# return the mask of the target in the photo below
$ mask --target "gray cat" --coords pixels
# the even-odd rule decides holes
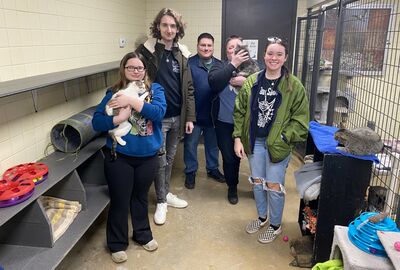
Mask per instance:
[[[250,58],[248,60],[244,62],[238,67],[236,71],[233,72],[233,76],[242,76],[247,77],[252,74],[259,71],[260,70],[258,65],[256,61],[254,59]],[[236,54],[241,50],[243,50],[247,52],[250,57],[249,49],[248,51],[248,46],[243,44],[243,45],[238,44],[235,49],[234,54]]]
[[[339,150],[355,155],[372,155],[381,152],[384,145],[379,134],[367,127],[360,127],[352,130],[344,129],[340,129],[335,132],[334,137],[342,146],[335,147]]]

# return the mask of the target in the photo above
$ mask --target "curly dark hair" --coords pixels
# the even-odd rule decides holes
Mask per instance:
[[[168,8],[163,8],[159,12],[150,26],[150,33],[153,38],[161,39],[161,33],[159,29],[161,20],[163,16],[167,15],[173,18],[174,18],[177,28],[177,33],[174,39],[174,42],[176,42],[180,39],[184,37],[185,33],[184,29],[186,26],[185,22],[182,20],[182,16],[178,13],[172,9]]]

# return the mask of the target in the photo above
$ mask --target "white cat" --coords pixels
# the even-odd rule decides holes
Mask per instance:
[[[127,88],[119,90],[118,92],[113,95],[111,99],[115,97],[117,93],[122,93],[125,95],[132,97],[139,97],[142,101],[150,94],[146,90],[145,85],[143,81],[135,81],[128,84]],[[125,141],[120,137],[127,135],[130,131],[133,125],[127,120],[118,125],[117,127],[109,131],[110,136],[119,144],[123,146],[126,145],[126,141]],[[108,116],[118,115],[119,111],[119,108],[114,109],[110,108],[107,103],[106,108],[106,112]]]

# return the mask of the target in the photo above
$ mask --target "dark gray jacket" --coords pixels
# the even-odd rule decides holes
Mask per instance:
[[[180,117],[181,125],[180,135],[183,137],[185,133],[185,122],[196,122],[196,116],[194,94],[194,90],[192,82],[191,70],[188,65],[188,59],[190,56],[189,50],[184,46],[178,43],[172,47],[172,52],[180,67],[181,75],[180,79],[181,83],[182,99],[182,105]],[[149,38],[145,43],[140,45],[135,51],[143,55],[146,61],[147,67],[147,73],[151,81],[154,81],[162,57],[164,52],[165,46],[164,44],[160,43],[154,38]]]

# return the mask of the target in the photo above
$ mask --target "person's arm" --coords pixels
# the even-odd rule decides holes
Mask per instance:
[[[113,94],[111,90],[108,90],[105,96],[97,107],[95,112],[93,116],[92,123],[93,129],[96,131],[107,131],[112,129],[116,127],[118,124],[114,124],[114,118],[113,116],[109,116],[106,114],[105,107],[107,103],[111,98]]]
[[[242,76],[239,75],[239,76],[232,77],[229,82],[229,84],[235,87],[239,87],[238,88],[242,87],[243,84],[246,79],[246,77]]]
[[[210,70],[208,75],[208,79],[211,89],[216,92],[220,92],[228,85],[233,73],[236,69],[232,64],[225,64],[217,59],[213,65]]]
[[[189,67],[188,62],[186,62],[186,66],[184,70],[187,74],[188,79],[186,101],[186,118],[185,129],[185,133],[190,134],[192,133],[194,126],[193,122],[197,121],[196,120],[195,98],[194,93],[194,89],[191,72],[190,65]]]
[[[306,92],[303,85],[299,82],[298,82],[292,86],[298,89],[294,89],[291,91],[296,91],[296,96],[292,105],[290,109],[290,113],[291,117],[288,123],[284,129],[282,133],[287,142],[291,144],[304,141],[307,139],[309,124],[309,104]]]
[[[164,93],[164,89],[161,85],[157,83],[153,83],[151,87],[152,87],[153,96],[152,97],[151,103],[144,103],[144,104],[140,113],[145,118],[154,121],[161,121],[164,117],[166,110],[166,102]]]
[[[234,118],[234,130],[232,136],[234,139],[234,151],[237,156],[241,158],[245,157],[245,153],[243,145],[241,141],[241,138],[244,122],[248,108],[248,100],[249,98],[248,94],[252,86],[252,81],[248,80],[243,84],[242,90],[241,88],[238,95],[236,96],[233,116]]]
[[[115,96],[112,98],[108,104],[111,108],[124,108],[128,106],[129,106],[136,111],[139,112],[142,110],[143,104],[144,102],[136,93],[135,96],[127,95],[121,92],[117,92]]]
[[[209,72],[208,80],[211,87],[215,92],[220,92],[229,84],[232,77],[233,73],[241,64],[249,59],[248,53],[244,50],[240,50],[237,54],[232,55],[231,61],[227,64],[225,64],[219,60],[215,61]],[[240,87],[242,85],[245,78],[237,78],[242,81],[238,82],[236,86]],[[243,76],[238,76],[241,77]]]

